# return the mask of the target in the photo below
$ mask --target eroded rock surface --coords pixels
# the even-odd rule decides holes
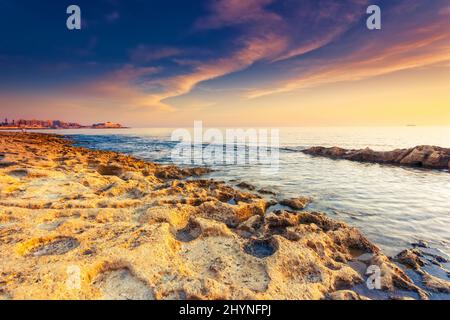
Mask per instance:
[[[424,145],[408,149],[398,149],[391,151],[375,151],[368,148],[356,150],[345,149],[337,147],[325,148],[327,147],[312,147],[302,151],[303,152],[310,155],[327,157],[334,159],[344,159],[354,161],[397,165],[419,167],[434,169],[450,169],[450,149],[433,146]]]
[[[416,298],[428,298],[427,293],[413,283],[409,277],[356,229],[330,219],[319,213],[278,211],[266,214],[270,202],[255,193],[235,189],[224,183],[197,177],[209,170],[200,168],[192,169],[158,165],[113,152],[104,152],[74,147],[67,141],[51,135],[10,133],[0,133],[0,152],[8,165],[0,168],[0,297],[7,299],[364,299],[371,294],[361,295],[352,290],[357,286],[363,286],[367,279],[366,270],[371,264],[380,268],[382,290],[387,293],[408,292]]]

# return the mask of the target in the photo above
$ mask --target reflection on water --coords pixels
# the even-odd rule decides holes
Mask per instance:
[[[372,240],[378,244],[389,254],[395,254],[415,241],[424,240],[449,255],[450,231],[450,173],[445,172],[357,163],[343,160],[334,160],[308,156],[296,151],[311,146],[338,146],[346,148],[363,148],[368,147],[378,150],[388,150],[426,144],[450,147],[450,127],[406,127],[402,128],[287,128],[281,129],[280,171],[277,175],[262,175],[259,166],[236,166],[218,167],[210,176],[222,180],[239,179],[253,184],[258,187],[271,188],[284,196],[292,196],[301,195],[310,196],[315,200],[307,209],[322,211],[337,219],[343,220],[359,228]],[[56,133],[70,135],[76,140],[78,145],[129,153],[142,158],[165,163],[170,161],[170,150],[176,144],[169,141],[172,129],[126,129],[122,130],[69,130]]]

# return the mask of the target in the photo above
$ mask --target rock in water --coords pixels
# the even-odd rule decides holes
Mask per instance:
[[[311,201],[311,199],[307,197],[296,197],[298,198],[293,198],[281,200],[279,203],[279,204],[290,207],[291,208],[295,210],[303,210]]]
[[[408,166],[420,167],[434,169],[450,169],[450,149],[433,146],[418,146],[408,149],[398,149],[391,151],[374,151],[369,148],[356,150],[350,149],[346,149],[335,147],[328,148],[322,147],[312,147],[302,151],[303,153],[316,156],[321,156],[336,159],[344,159],[353,161]]]

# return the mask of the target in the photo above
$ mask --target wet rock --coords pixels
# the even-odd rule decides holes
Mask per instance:
[[[330,148],[320,147],[314,147],[301,151],[310,155],[327,157],[334,159],[344,159],[353,161],[400,165],[405,166],[411,166],[435,169],[450,169],[450,149],[433,146],[417,146],[409,149],[398,149],[391,151],[374,151],[368,148],[358,150],[346,149],[335,147]]]
[[[411,150],[409,154],[400,160],[400,164],[404,165],[417,166],[427,167],[434,168],[447,168],[450,160],[450,151],[448,150],[430,146],[420,146]]]
[[[201,176],[211,172],[212,170],[208,168],[201,167],[191,168],[179,168],[175,166],[163,166],[155,168],[154,174],[157,178],[164,179],[182,179],[191,176]]]
[[[412,243],[413,248],[414,247],[427,248],[429,247],[427,242],[424,241],[424,240],[420,240],[415,243]]]
[[[256,187],[250,184],[245,182],[242,182],[236,185],[236,186],[242,189],[246,189],[252,191],[256,189]]]
[[[294,226],[299,224],[299,216],[295,215],[292,214],[285,211],[278,211],[276,212],[267,214],[265,220],[266,224],[270,229],[277,228],[284,228]]]
[[[308,212],[303,212],[298,215],[299,223],[304,224],[313,224],[317,226],[321,229],[326,232],[345,228],[346,226],[344,223],[335,221],[330,219],[324,214],[320,213]]]
[[[312,147],[310,148],[303,151],[303,152],[308,154],[315,155],[337,158],[342,157],[347,153],[347,150],[342,148],[336,147],[327,148],[323,147]]]
[[[261,188],[263,189],[259,189],[257,192],[261,194],[268,195],[276,195],[276,192],[270,189],[266,188]]]
[[[265,239],[261,240],[257,239],[259,240],[252,240],[247,243],[244,247],[245,252],[258,258],[263,258],[268,257],[272,255],[276,252],[277,248],[273,240],[269,239]]]
[[[212,170],[208,168],[202,167],[197,167],[193,168],[185,169],[183,171],[186,176],[195,176],[199,177],[212,172]]]
[[[421,256],[420,252],[417,250],[411,250],[407,249],[399,253],[395,258],[395,260],[402,264],[407,266],[416,270],[418,270],[426,264],[423,261],[420,256]]]
[[[422,277],[423,282],[426,287],[433,292],[444,293],[450,294],[450,282],[433,276],[429,274],[425,273]]]
[[[381,275],[381,289],[386,291],[390,291],[392,292],[398,289],[408,290],[417,292],[422,300],[429,300],[429,295],[422,289],[412,282],[408,275],[404,271],[394,264],[392,264],[388,257],[381,254],[376,254],[369,264],[376,266],[380,269]]]
[[[279,203],[279,204],[290,207],[291,208],[295,210],[303,210],[311,201],[311,199],[307,197],[296,197],[298,198],[293,198],[281,200]]]

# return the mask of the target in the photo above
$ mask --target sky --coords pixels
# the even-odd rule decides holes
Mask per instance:
[[[178,0],[74,0],[42,1],[0,0],[0,118],[57,119],[88,124],[111,121],[134,127],[174,127],[192,125],[194,120],[202,120],[205,126],[357,126],[450,125],[450,2],[446,0]],[[382,30],[370,30],[366,27],[367,7],[374,4],[381,8]],[[81,8],[82,30],[68,30],[66,9],[73,3]]]

